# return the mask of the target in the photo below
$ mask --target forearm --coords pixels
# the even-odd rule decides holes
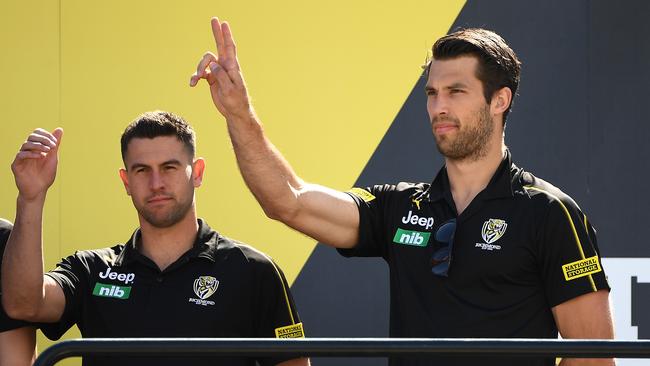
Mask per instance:
[[[311,366],[309,358],[297,358],[299,359],[294,359],[282,362],[276,365],[277,366]]]
[[[561,336],[565,339],[614,339],[614,329],[609,302],[609,291],[603,289],[598,291],[579,296],[554,307],[552,311]],[[615,364],[613,359],[609,358],[595,359],[577,359],[570,358],[563,359],[560,365],[565,366],[610,366]]]
[[[25,366],[33,365],[32,364],[35,358],[36,342],[35,329],[32,327],[24,327],[3,332],[0,332],[0,365]]]
[[[6,311],[11,317],[21,319],[32,319],[38,312],[43,302],[44,297],[43,282],[42,230],[42,223],[44,200],[44,196],[33,200],[26,200],[19,196],[17,200],[16,218],[12,232],[7,243],[2,263],[2,287],[3,293],[2,300]]]
[[[240,170],[247,185],[269,218],[278,220],[295,229],[319,241],[335,247],[349,248],[355,245],[358,237],[359,220],[357,207],[352,199],[344,193],[319,185],[306,183],[299,178],[282,155],[264,135],[263,128],[251,110],[250,116],[242,119],[228,119],[228,127]]]
[[[346,194],[319,186],[305,183],[296,174],[281,154],[265,136],[262,126],[251,105],[247,90],[236,55],[236,48],[230,27],[226,22],[222,23],[216,18],[211,18],[211,25],[217,48],[217,55],[211,52],[205,52],[190,80],[190,86],[195,86],[199,80],[205,79],[209,85],[213,102],[218,111],[226,118],[229,133],[235,152],[238,164],[245,182],[269,218],[276,219],[318,240],[336,247],[352,247],[356,243],[358,236],[359,216],[355,202]]]
[[[279,220],[296,215],[299,208],[298,195],[304,183],[295,173],[291,167],[274,145],[266,138],[261,124],[251,109],[249,116],[228,119],[228,129],[236,156],[239,168],[247,185],[268,216]]]
[[[581,359],[565,358],[560,362],[559,366],[611,366],[615,365],[614,359]]]

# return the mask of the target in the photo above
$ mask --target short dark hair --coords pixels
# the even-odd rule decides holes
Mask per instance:
[[[512,97],[510,105],[503,115],[503,123],[505,124],[507,116],[511,109],[519,85],[520,77],[521,63],[516,55],[501,36],[492,31],[480,28],[466,28],[451,33],[437,40],[432,47],[432,58],[436,60],[446,60],[468,55],[477,57],[479,64],[476,71],[476,77],[482,82],[484,95],[487,103],[491,101],[492,97],[496,91],[507,86],[512,92]],[[431,63],[430,59],[426,65],[426,72],[428,76]]]
[[[195,155],[195,149],[196,139],[194,130],[183,118],[170,112],[162,111],[150,111],[142,114],[127,126],[121,137],[121,148],[122,160],[125,161],[128,145],[133,138],[147,138],[151,139],[161,136],[175,136],[179,141],[183,143],[188,150],[193,159]]]

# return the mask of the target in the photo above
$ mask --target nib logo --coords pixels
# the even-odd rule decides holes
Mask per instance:
[[[430,233],[426,232],[422,232],[405,230],[398,228],[393,239],[394,244],[395,243],[423,247],[427,246],[429,241]]]
[[[130,294],[131,288],[130,286],[119,286],[108,284],[103,284],[98,282],[95,286],[93,292],[93,296],[108,297],[120,299],[128,299]]]

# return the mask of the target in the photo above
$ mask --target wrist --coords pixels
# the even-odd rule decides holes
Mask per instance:
[[[229,108],[225,108],[227,112],[223,114],[227,122],[235,122],[235,123],[252,118],[256,118],[256,114],[252,105],[248,100],[242,101],[232,104]]]
[[[17,199],[17,203],[19,207],[34,207],[43,206],[46,198],[47,191],[46,191],[31,195],[26,195],[19,192]]]

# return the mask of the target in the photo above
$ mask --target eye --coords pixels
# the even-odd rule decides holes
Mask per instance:
[[[465,92],[461,89],[451,89],[450,92],[452,94],[456,94]]]
[[[177,169],[178,168],[174,165],[168,165],[164,166],[164,168],[166,171],[172,171]]]
[[[436,95],[436,91],[432,89],[429,89],[425,90],[426,95],[429,96],[434,96]]]

